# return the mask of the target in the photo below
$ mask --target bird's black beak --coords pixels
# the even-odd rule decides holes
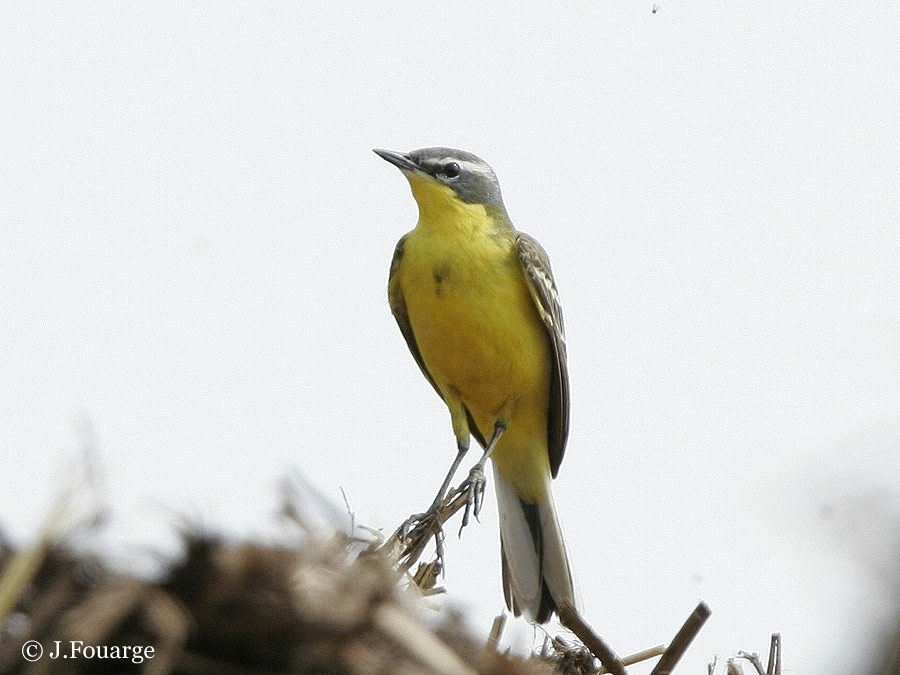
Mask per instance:
[[[380,149],[372,149],[376,154],[385,160],[396,166],[402,171],[413,171],[418,172],[422,170],[406,155],[398,152]]]

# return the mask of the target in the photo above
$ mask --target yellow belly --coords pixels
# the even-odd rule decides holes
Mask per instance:
[[[533,303],[516,254],[514,237],[474,238],[467,244],[429,233],[412,232],[406,242],[400,284],[417,345],[428,370],[446,400],[458,398],[471,413],[483,437],[490,438],[498,416],[505,416],[508,427],[492,458],[519,494],[530,501],[541,501],[546,495],[550,477],[547,449],[547,416],[551,357],[549,339]]]

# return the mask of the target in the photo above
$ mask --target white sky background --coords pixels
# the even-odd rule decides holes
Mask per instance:
[[[571,436],[555,493],[590,621],[621,654],[668,640],[702,597],[715,612],[680,668],[698,674],[713,655],[767,649],[770,632],[784,633],[786,673],[847,672],[893,600],[887,578],[900,505],[900,256],[897,13],[889,3],[667,3],[600,3],[593,10],[460,2],[441,10],[419,3],[291,5],[19,5],[0,25],[0,527],[19,542],[34,536],[76,453],[79,419],[88,418],[96,429],[116,552],[172,545],[173,512],[240,536],[272,531],[278,480],[295,467],[338,503],[342,485],[362,523],[388,529],[428,504],[455,451],[448,414],[411,359],[387,307],[385,285],[394,243],[415,224],[416,208],[403,177],[369,150],[445,145],[472,150],[494,166],[515,225],[539,238],[551,255],[566,314],[572,391]],[[481,524],[448,536],[446,586],[482,632],[502,605],[495,499],[489,489]],[[523,649],[531,629],[511,627],[508,636]]]

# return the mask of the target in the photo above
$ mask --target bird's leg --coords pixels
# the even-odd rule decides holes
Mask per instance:
[[[460,396],[452,389],[448,389],[443,395],[448,406],[457,445],[457,454],[430,507],[425,513],[413,515],[402,524],[397,533],[399,539],[407,539],[408,550],[421,550],[431,535],[435,537],[436,554],[442,570],[444,569],[443,550],[443,532],[440,514],[448,488],[463,458],[468,450],[471,436],[468,420],[468,414]]]
[[[483,496],[485,485],[484,467],[506,429],[506,421],[501,419],[495,422],[493,434],[479,461],[472,468],[467,479],[458,488],[457,493],[466,492],[466,505],[460,530],[460,535],[464,527],[468,524],[470,511],[478,518],[483,502]]]
[[[430,507],[423,513],[411,515],[401,526],[400,533],[401,538],[406,538],[415,529],[425,527],[435,530],[436,546],[439,558],[443,558],[442,549],[442,539],[441,524],[439,518],[439,512],[446,492],[462,460],[468,451],[469,443],[469,436],[457,439],[458,452]]]

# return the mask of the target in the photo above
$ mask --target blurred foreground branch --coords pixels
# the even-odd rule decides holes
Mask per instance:
[[[625,674],[627,665],[662,654],[660,646],[620,659],[570,606],[561,609],[561,620],[584,644],[560,636],[551,640],[549,650],[529,658],[517,658],[497,651],[505,620],[497,620],[489,639],[475,638],[462,628],[463,620],[449,608],[436,613],[421,601],[421,592],[431,594],[441,567],[437,560],[420,564],[415,576],[409,573],[433,537],[439,546],[443,537],[429,525],[383,539],[351,518],[349,529],[334,521],[346,515],[304,484],[288,494],[281,514],[298,535],[293,544],[237,543],[200,531],[182,531],[183,552],[151,579],[120,572],[100,557],[80,552],[76,536],[53,517],[33,549],[0,548],[0,605],[8,609],[0,624],[0,672],[41,673],[71,673],[74,662],[44,659],[31,660],[27,645],[36,643],[47,650],[74,642],[98,649],[129,645],[130,653],[109,652],[102,665],[109,672],[166,675],[170,673],[316,672],[331,673],[510,673]],[[446,523],[466,502],[457,494],[442,505],[440,522]],[[688,644],[677,637],[667,649],[682,652]]]

